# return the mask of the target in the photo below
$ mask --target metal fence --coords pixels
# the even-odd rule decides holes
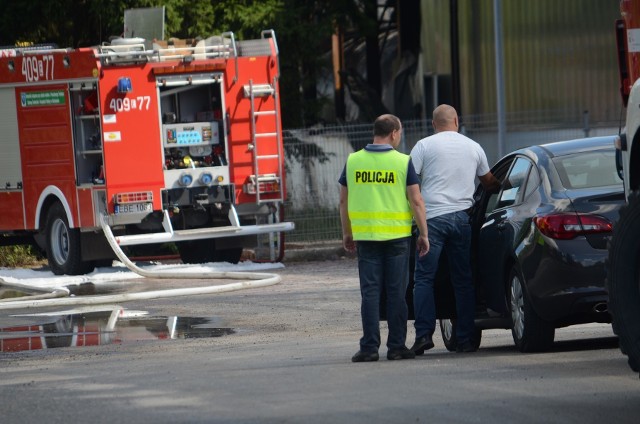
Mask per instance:
[[[339,200],[339,186],[337,182],[349,154],[362,148],[372,140],[372,124],[351,124],[284,130],[287,199],[285,206],[285,220],[295,222],[296,229],[286,235],[287,242],[307,243],[337,241],[341,239],[341,230],[338,206]],[[546,111],[514,114],[507,116],[507,132],[504,136],[504,152],[532,145],[579,138],[616,134],[619,130],[619,122],[590,123],[587,111],[559,119],[558,114]],[[498,161],[497,120],[495,115],[468,116],[461,119],[461,132],[478,142],[486,152],[490,165]],[[418,140],[434,133],[429,121],[422,120],[408,121],[403,122],[403,141],[398,149],[408,154]],[[531,124],[541,121],[540,116],[553,115],[553,124],[545,126]]]

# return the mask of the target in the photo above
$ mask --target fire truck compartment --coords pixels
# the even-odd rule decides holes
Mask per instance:
[[[220,74],[204,73],[166,76],[157,76],[156,81],[160,95],[160,112],[162,119],[162,146],[164,150],[164,172],[165,186],[169,191],[178,190],[168,194],[171,203],[182,204],[193,204],[192,197],[198,197],[199,204],[205,202],[214,197],[217,201],[228,201],[229,199],[222,199],[210,190],[203,196],[203,190],[193,194],[187,192],[197,188],[231,184],[226,153],[226,143],[224,125],[222,118],[223,98],[221,85],[224,77]]]

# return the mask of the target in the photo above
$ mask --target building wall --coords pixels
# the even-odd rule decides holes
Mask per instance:
[[[588,111],[592,122],[611,121],[619,118],[622,105],[620,100],[614,24],[619,17],[619,2],[615,0],[500,0],[502,9],[505,105],[507,114],[531,111],[549,111],[544,115],[547,123],[559,122],[562,116]],[[462,115],[496,114],[496,92],[493,0],[458,0],[459,55]],[[421,0],[422,26],[421,34],[422,52],[421,62],[425,80],[425,105],[427,112],[431,110],[438,92],[440,96],[437,102],[451,102],[447,88],[451,78],[450,0]],[[532,124],[541,124],[532,117]],[[538,118],[544,114],[533,114]]]

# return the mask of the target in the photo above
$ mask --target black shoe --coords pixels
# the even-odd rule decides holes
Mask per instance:
[[[458,353],[467,353],[476,352],[478,348],[472,343],[470,342],[466,342],[464,343],[458,344],[456,351]]]
[[[415,358],[415,353],[409,349],[405,347],[402,348],[389,350],[387,354],[387,360],[391,360],[412,359]]]
[[[376,352],[365,352],[359,351],[351,358],[352,362],[369,362],[378,361],[380,355]]]
[[[409,349],[413,352],[418,356],[423,355],[425,350],[428,350],[434,347],[434,344],[431,336],[426,336],[428,337],[423,337],[416,339],[414,345]]]

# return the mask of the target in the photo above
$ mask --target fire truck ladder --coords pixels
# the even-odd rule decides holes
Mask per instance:
[[[251,143],[249,146],[253,153],[253,164],[254,174],[252,182],[255,184],[256,198],[256,203],[260,204],[274,202],[284,202],[282,154],[282,138],[280,126],[280,118],[278,113],[279,107],[279,99],[275,89],[277,81],[274,77],[272,84],[253,84],[253,80],[249,80],[249,84],[244,86],[244,96],[250,99],[250,105]],[[257,119],[262,116],[271,116],[275,121],[275,132],[265,132],[261,133],[257,132]],[[277,198],[270,196],[268,200],[264,200],[261,195],[260,184],[277,183],[279,191]],[[260,165],[261,161],[274,159],[278,160],[278,175],[260,173]],[[274,154],[261,154],[262,144],[258,141],[264,138],[276,138],[277,152]],[[269,96],[274,96],[274,109],[257,111],[255,105],[255,99]]]

